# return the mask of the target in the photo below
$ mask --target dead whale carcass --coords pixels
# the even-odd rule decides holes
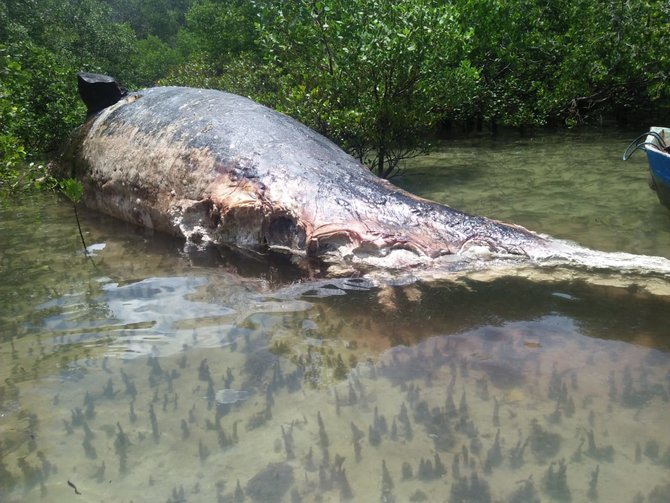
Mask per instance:
[[[120,97],[118,102],[99,111],[89,110],[92,116],[73,134],[63,162],[84,183],[84,203],[91,208],[140,225],[179,236],[196,243],[210,243],[260,251],[278,251],[301,257],[357,267],[374,266],[398,268],[430,263],[439,257],[456,256],[483,250],[504,256],[527,257],[538,260],[564,256],[570,245],[545,238],[523,228],[464,213],[415,196],[377,177],[330,141],[295,120],[245,98],[220,91],[177,87],[154,87]]]

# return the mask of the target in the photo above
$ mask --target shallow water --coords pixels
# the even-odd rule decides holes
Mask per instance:
[[[84,257],[70,206],[47,195],[2,206],[0,219],[0,501],[72,501],[78,491],[81,501],[504,501],[670,501],[670,435],[667,429],[670,389],[670,336],[666,327],[670,297],[648,293],[642,278],[611,286],[584,275],[545,274],[543,281],[511,276],[482,280],[481,275],[398,286],[376,286],[364,280],[307,280],[281,260],[184,249],[182,243],[91,213],[80,215],[87,243],[95,250],[91,259]],[[420,160],[401,184],[419,193],[473,213],[481,213],[601,249],[670,256],[670,217],[646,187],[644,164],[618,162],[629,135],[619,133],[612,137],[567,134],[522,138],[460,140],[448,150]]]
[[[404,177],[398,179],[397,183],[408,190],[468,212],[519,224],[538,232],[574,241],[594,249],[670,257],[670,212],[659,205],[656,195],[648,188],[646,159],[643,152],[638,152],[625,162],[621,158],[623,150],[638,132],[605,130],[590,132],[568,132],[527,136],[475,137],[437,144],[441,149],[432,155],[413,160]]]

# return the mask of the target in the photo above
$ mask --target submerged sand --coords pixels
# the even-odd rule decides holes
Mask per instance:
[[[178,350],[157,344],[126,359],[97,350],[76,356],[66,351],[54,368],[36,369],[33,378],[20,381],[18,368],[3,389],[2,455],[0,473],[4,501],[71,501],[78,491],[83,501],[492,501],[515,502],[554,501],[666,501],[670,490],[670,438],[667,431],[669,356],[663,351],[626,342],[589,338],[572,318],[548,315],[533,320],[492,324],[447,335],[434,334],[414,344],[389,347],[388,337],[363,318],[337,321],[328,310],[314,308],[303,312],[254,314],[242,323],[215,329],[212,323],[177,330],[171,339],[182,342]],[[14,347],[17,353],[27,352],[26,346]]]

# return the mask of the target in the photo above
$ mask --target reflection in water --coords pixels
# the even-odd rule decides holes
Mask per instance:
[[[224,306],[209,303],[192,301],[188,297],[207,282],[203,277],[171,277],[167,278],[150,278],[130,284],[118,285],[105,278],[100,279],[100,294],[87,304],[82,294],[53,299],[36,307],[36,311],[45,311],[44,327],[55,338],[65,339],[66,335],[78,334],[77,338],[67,337],[69,343],[84,343],[98,339],[105,334],[115,341],[107,347],[109,352],[119,351],[119,356],[125,358],[148,354],[152,348],[158,345],[165,352],[176,353],[191,336],[191,330],[186,334],[177,329],[177,323],[182,324],[195,320],[207,318],[210,324],[215,325],[227,321],[233,310]],[[218,337],[209,343],[217,346],[226,343]],[[206,328],[202,321],[198,321],[203,332]],[[91,318],[92,313],[98,313],[98,318]]]
[[[448,281],[381,286],[361,279],[307,281],[286,263],[211,251],[183,251],[181,243],[95,215],[82,216],[88,245],[97,245],[93,263],[83,256],[70,208],[47,197],[0,209],[0,303],[0,500],[7,501],[255,501],[436,501],[460,502],[613,501],[653,503],[670,500],[670,437],[666,429],[670,384],[670,344],[665,327],[670,297],[650,294],[644,285],[609,286],[603,277],[596,286],[586,272],[578,280],[549,271],[540,282],[509,275],[485,280],[465,274]],[[654,251],[660,240],[641,244]]]

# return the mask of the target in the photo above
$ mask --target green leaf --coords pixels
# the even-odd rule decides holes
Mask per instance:
[[[71,202],[76,203],[80,202],[83,195],[83,187],[81,183],[77,180],[69,178],[59,181],[59,188],[62,194],[64,194]]]

